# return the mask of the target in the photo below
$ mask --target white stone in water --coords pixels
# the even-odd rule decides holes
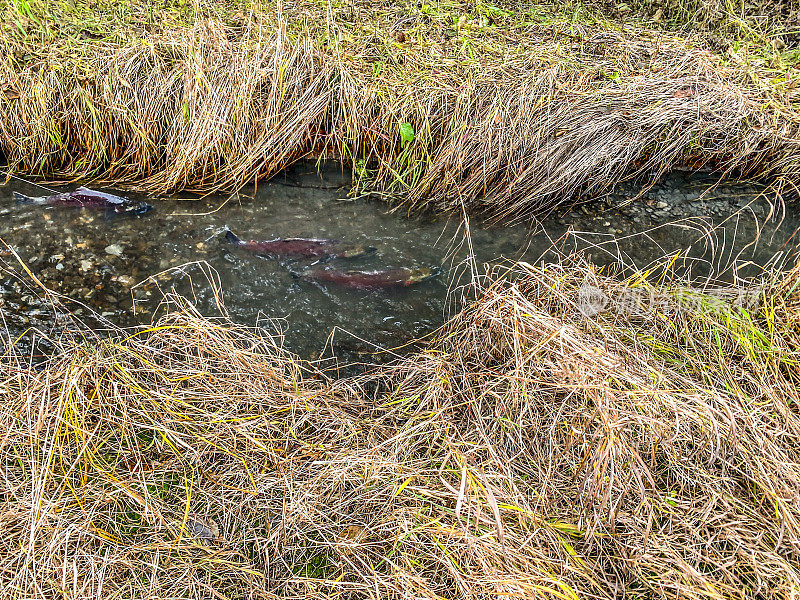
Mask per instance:
[[[64,269],[64,264],[60,262],[60,263],[57,264],[55,268],[56,270],[60,271]]]
[[[82,271],[87,271],[91,269],[93,265],[92,261],[83,259],[85,260],[80,260],[80,266]]]
[[[119,244],[113,244],[105,247],[105,252],[110,255],[118,256],[118,257],[122,255],[124,250],[123,246]]]
[[[655,204],[657,209],[663,209],[668,207],[669,206],[667,202],[663,201],[661,201]]]
[[[123,285],[128,287],[132,287],[134,285],[135,281],[133,277],[126,275],[119,275],[112,278],[112,280],[122,284]]]

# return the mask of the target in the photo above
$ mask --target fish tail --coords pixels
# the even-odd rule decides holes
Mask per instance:
[[[12,192],[12,196],[16,203],[21,204],[35,204],[39,203],[36,198],[31,197],[15,191]]]
[[[242,242],[240,238],[233,233],[230,229],[226,227],[225,237],[229,242],[233,244],[240,245]]]

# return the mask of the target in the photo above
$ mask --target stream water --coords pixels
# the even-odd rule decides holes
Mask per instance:
[[[187,297],[205,315],[219,315],[222,307],[234,321],[263,327],[284,339],[285,347],[305,357],[342,352],[350,359],[378,348],[396,346],[434,330],[457,305],[455,289],[469,277],[463,263],[470,243],[478,265],[506,259],[535,262],[558,253],[585,249],[595,262],[623,262],[632,267],[645,267],[669,253],[683,251],[678,267],[698,277],[753,274],[770,261],[785,261],[797,248],[800,218],[775,212],[765,199],[755,199],[759,189],[751,184],[724,185],[707,192],[714,179],[701,175],[673,174],[633,203],[637,186],[622,186],[606,198],[552,214],[539,225],[491,227],[472,221],[468,245],[460,220],[413,219],[376,201],[346,198],[350,176],[333,164],[318,168],[303,162],[269,183],[243,189],[238,195],[198,199],[148,198],[155,210],[138,218],[107,219],[101,211],[14,203],[13,190],[32,196],[47,193],[32,185],[13,180],[0,188],[0,237],[6,245],[0,282],[0,311],[7,340],[25,335],[53,335],[59,320],[19,261],[46,287],[74,300],[68,308],[76,317],[127,326],[150,321],[164,293],[173,290]],[[229,243],[224,236],[226,226],[244,240],[301,237],[338,239],[377,250],[364,256],[321,263],[311,259],[259,256]],[[304,278],[312,269],[374,270],[394,267],[442,269],[440,274],[414,286],[368,291]]]

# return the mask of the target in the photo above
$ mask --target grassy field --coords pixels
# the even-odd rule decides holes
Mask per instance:
[[[204,318],[187,306],[151,326],[101,339],[76,324],[41,363],[5,344],[0,359],[0,584],[2,598],[431,599],[797,599],[800,585],[800,267],[734,288],[696,289],[653,273],[621,274],[565,258],[560,264],[500,266],[474,283],[474,300],[416,352],[362,376],[335,379],[244,326]],[[328,156],[354,168],[354,194],[369,191],[413,210],[481,212],[506,222],[607,190],[622,179],[639,178],[645,186],[673,167],[711,168],[721,176],[762,176],[780,199],[795,193],[800,168],[798,11],[792,3],[705,0],[614,3],[296,2],[0,0],[0,147],[12,173],[49,180],[97,180],[158,194],[228,190],[274,174],[300,158]]]
[[[248,330],[184,311],[136,334],[63,345],[43,368],[5,354],[0,411],[0,584],[5,598],[557,598],[794,598],[800,583],[800,424],[798,378],[800,303],[800,270],[746,289],[700,290],[608,276],[581,263],[497,270],[483,282],[476,302],[456,317],[421,352],[364,377],[331,380]]]
[[[667,3],[661,10],[644,3],[594,5],[572,2],[557,6],[507,3],[405,2],[155,2],[5,0],[0,5],[0,146],[14,172],[46,179],[97,179],[160,194],[187,189],[204,192],[235,189],[254,178],[269,177],[303,156],[329,156],[354,168],[355,192],[370,191],[413,209],[453,212],[462,206],[507,221],[606,190],[622,179],[638,177],[645,185],[675,166],[712,168],[722,176],[758,176],[772,182],[778,195],[794,193],[798,174],[798,50],[790,5],[765,6],[766,18],[748,16],[729,2]]]

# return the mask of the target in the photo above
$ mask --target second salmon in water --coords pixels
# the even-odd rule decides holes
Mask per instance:
[[[353,289],[386,289],[410,286],[427,280],[439,274],[440,269],[398,267],[375,270],[352,270],[344,271],[333,268],[316,269],[295,275],[300,278],[319,282],[330,283]]]
[[[47,205],[80,208],[101,209],[105,210],[108,216],[120,215],[139,216],[149,212],[153,207],[145,202],[132,200],[119,196],[83,187],[80,187],[71,192],[61,193],[40,197],[32,197],[13,191],[13,197],[18,204]]]

